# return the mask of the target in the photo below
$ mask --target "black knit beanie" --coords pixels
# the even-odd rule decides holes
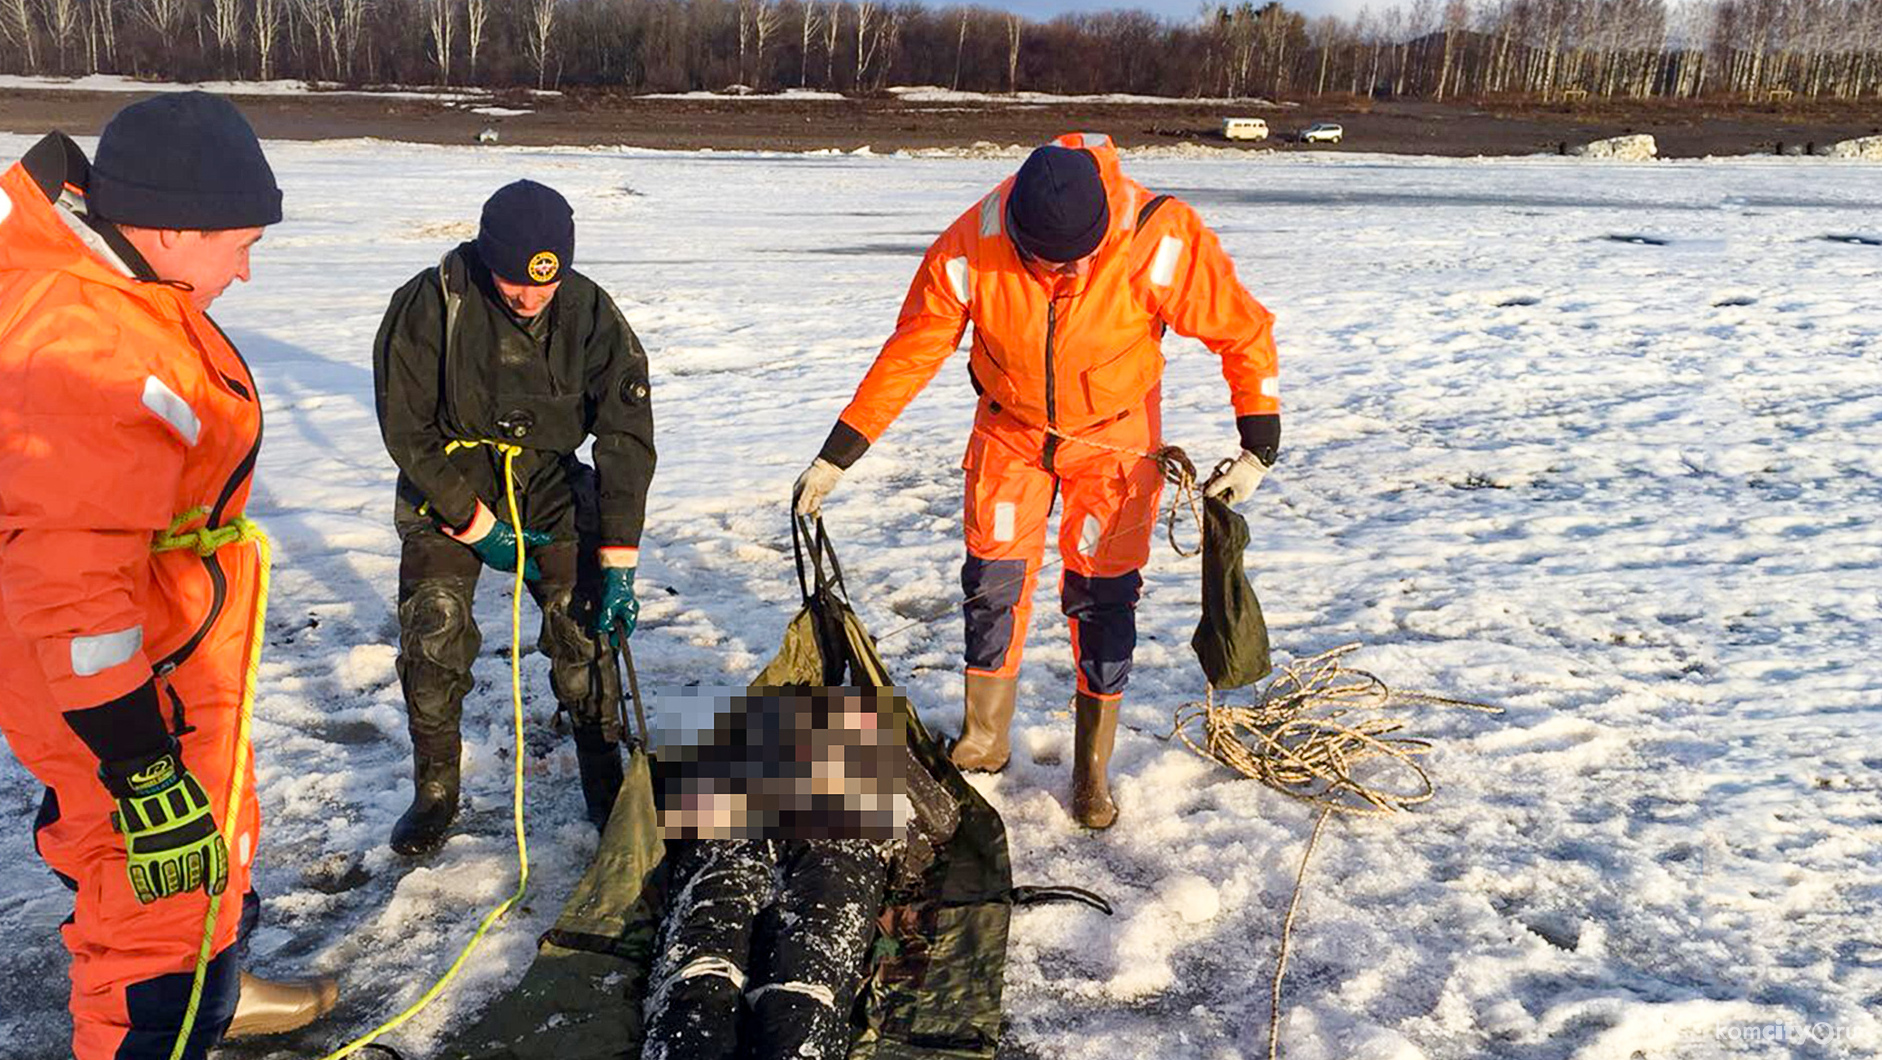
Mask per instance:
[[[1108,227],[1109,215],[1105,190],[1096,159],[1086,150],[1049,145],[1036,149],[1019,170],[1007,202],[1008,229],[1015,243],[1030,256],[1047,262],[1064,263],[1084,258],[1099,246]]]
[[[484,205],[476,245],[480,259],[494,274],[512,283],[543,286],[560,281],[573,259],[575,234],[572,210],[565,198],[553,189],[533,181],[519,180],[496,191]]]
[[[111,119],[101,134],[86,191],[89,210],[109,222],[139,227],[204,231],[259,227],[281,222],[282,194],[254,131],[238,109],[226,99],[199,91],[165,93],[124,107]]]

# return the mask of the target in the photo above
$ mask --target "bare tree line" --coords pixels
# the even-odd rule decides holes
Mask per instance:
[[[1433,99],[1724,98],[1864,99],[1882,94],[1882,0],[1421,0],[1348,18],[1307,18],[1277,2],[1208,5],[1195,19],[1179,22],[1136,11],[1067,15],[1044,23],[981,7],[934,7],[877,0],[0,0],[0,71],[50,74],[113,73],[172,80],[296,78],[358,84],[596,85],[646,91],[809,88],[867,95],[892,84],[926,84],[988,92],[1133,93],[1183,97],[1300,98],[1337,94]]]

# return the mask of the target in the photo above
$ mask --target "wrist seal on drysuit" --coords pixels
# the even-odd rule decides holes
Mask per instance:
[[[119,807],[111,814],[112,828],[123,836],[127,859],[126,868],[133,891],[141,903],[148,904],[167,897],[197,891],[218,896],[228,885],[229,865],[227,844],[217,825],[207,792],[181,762],[179,745],[173,739],[155,753],[101,763],[98,776]]]
[[[155,680],[150,680],[125,695],[96,706],[62,713],[65,722],[100,762],[130,760],[167,751],[174,742],[163,719]]]
[[[1265,466],[1272,467],[1277,459],[1281,433],[1280,415],[1274,413],[1237,416],[1236,425],[1243,450],[1255,456]]]
[[[847,470],[867,451],[871,444],[870,440],[859,431],[839,418],[832,428],[818,456],[840,470]]]
[[[510,523],[498,520],[488,507],[479,500],[477,511],[468,525],[459,529],[443,527],[442,531],[448,536],[471,548],[485,565],[504,573],[516,573],[517,532]],[[523,529],[525,550],[524,579],[530,581],[540,580],[541,572],[532,553],[551,544],[553,540],[552,534],[542,531]]]

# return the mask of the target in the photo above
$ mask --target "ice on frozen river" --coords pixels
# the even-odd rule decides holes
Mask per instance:
[[[1436,800],[1398,819],[1335,822],[1315,857],[1293,944],[1282,1037],[1289,1058],[1863,1057],[1882,1051],[1882,702],[1871,654],[1882,641],[1882,364],[1882,184],[1874,168],[1812,159],[1600,165],[1557,159],[1236,158],[1126,160],[1131,175],[1197,205],[1278,321],[1286,427],[1282,462],[1246,509],[1256,538],[1248,561],[1284,658],[1363,641],[1354,662],[1399,686],[1499,702],[1503,717],[1423,707],[1407,712],[1435,740]],[[340,142],[270,144],[288,215],[256,250],[254,282],[225,295],[215,314],[255,364],[269,423],[252,510],[276,537],[278,560],[256,731],[266,828],[258,875],[267,913],[252,954],[261,973],[338,973],[348,1002],[320,1031],[229,1056],[317,1055],[415,998],[515,879],[508,819],[507,603],[497,577],[479,593],[485,644],[466,713],[468,810],[448,847],[415,865],[390,855],[384,837],[408,796],[408,749],[395,674],[393,478],[372,417],[370,344],[390,291],[473,231],[480,203],[497,185],[524,175],[561,188],[578,211],[577,265],[613,292],[651,352],[660,453],[640,582],[647,607],[634,642],[645,682],[735,684],[763,663],[796,603],[784,498],[891,326],[918,255],[932,237],[1011,168],[1013,161],[457,148]],[[1087,835],[1067,815],[1071,658],[1051,576],[1042,580],[1009,770],[977,782],[1006,816],[1019,882],[1080,884],[1110,896],[1117,917],[1056,905],[1016,913],[1008,973],[1009,1056],[1225,1059],[1266,1055],[1268,976],[1312,811],[1166,743],[1172,710],[1203,692],[1187,642],[1196,614],[1196,568],[1159,544],[1147,573],[1140,653],[1116,753],[1121,825]],[[974,401],[960,357],[844,481],[827,510],[865,621],[882,634],[958,599],[960,459]],[[496,931],[450,995],[393,1039],[412,1057],[517,978],[595,843],[581,815],[571,746],[549,732],[546,666],[529,655],[532,900]],[[29,833],[39,787],[0,755],[0,861],[23,869],[0,879],[0,1056],[47,1057],[64,1049],[64,889],[34,861]],[[1166,432],[1206,466],[1235,445],[1225,388],[1207,351],[1187,340],[1169,343]],[[885,655],[937,730],[958,727],[960,624],[952,617],[884,642]],[[0,154],[17,159],[31,140],[0,135]]]

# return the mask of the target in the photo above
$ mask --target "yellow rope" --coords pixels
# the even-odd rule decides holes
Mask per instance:
[[[447,970],[417,1001],[389,1020],[322,1059],[339,1060],[360,1050],[418,1015],[444,992],[492,927],[524,898],[529,876],[524,810],[523,739],[523,707],[520,659],[521,599],[525,591],[526,548],[515,488],[514,459],[523,451],[518,446],[491,441],[453,441],[446,446],[447,452],[486,444],[502,455],[506,499],[516,539],[516,557],[512,599],[512,640],[511,647],[514,739],[513,816],[519,863],[519,877],[515,892],[488,913]]]
[[[271,578],[271,546],[268,538],[258,525],[241,515],[222,528],[182,529],[208,514],[208,508],[197,508],[176,518],[167,530],[153,537],[152,553],[190,550],[205,558],[236,544],[253,543],[256,548],[258,574],[255,604],[226,797],[220,818],[224,841],[232,853],[237,850],[236,819],[246,767]],[[222,895],[211,895],[185,1014],[171,1053],[171,1060],[181,1060],[195,1027],[209,964],[213,961],[214,942]]]

